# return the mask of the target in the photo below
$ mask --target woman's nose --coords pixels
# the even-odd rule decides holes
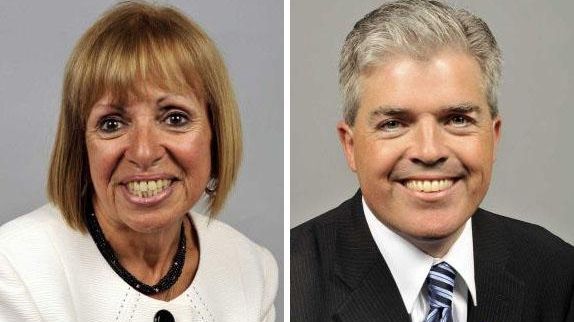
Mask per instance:
[[[146,170],[154,166],[161,160],[165,153],[165,150],[161,143],[161,137],[157,129],[156,130],[152,124],[142,124],[140,125],[134,125],[131,130],[129,144],[126,152],[126,156],[129,161],[137,166],[141,170]]]
[[[427,119],[425,120],[421,120],[415,129],[416,132],[413,138],[414,141],[409,152],[409,159],[414,163],[425,166],[435,166],[445,162],[448,158],[448,150],[445,145],[443,133],[441,131],[440,124],[435,120]]]

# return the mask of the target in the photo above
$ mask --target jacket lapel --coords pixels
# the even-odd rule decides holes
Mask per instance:
[[[342,281],[348,288],[348,292],[342,303],[336,311],[334,318],[338,321],[390,321],[397,322],[410,320],[395,282],[390,271],[378,249],[372,237],[362,209],[361,195],[360,190],[349,202],[344,214],[341,214],[335,238],[334,275]]]
[[[504,230],[499,223],[495,222],[492,215],[479,208],[473,217],[473,233],[475,278],[477,293],[477,304],[476,308],[469,302],[468,309],[468,321],[520,321],[520,315],[523,305],[525,287],[524,282],[508,272],[506,266],[509,259],[512,255],[510,245],[506,239]]]

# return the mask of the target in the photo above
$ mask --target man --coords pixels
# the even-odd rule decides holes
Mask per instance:
[[[291,320],[299,321],[574,321],[574,248],[540,227],[500,216],[478,208],[488,189],[501,126],[497,105],[497,92],[501,70],[501,54],[493,35],[482,20],[464,10],[456,10],[436,1],[402,0],[383,5],[360,20],[346,38],[340,61],[340,83],[344,100],[344,120],[337,125],[340,140],[349,166],[357,175],[360,187],[356,195],[336,208],[292,230],[291,235]]]

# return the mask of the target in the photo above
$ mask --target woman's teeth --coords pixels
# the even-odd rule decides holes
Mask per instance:
[[[128,190],[131,194],[136,196],[145,198],[154,196],[161,192],[171,185],[172,181],[168,179],[159,179],[161,180],[143,181],[132,181],[127,184]]]
[[[405,183],[406,187],[411,190],[425,192],[435,192],[445,190],[449,188],[453,185],[454,181],[450,179],[445,179],[441,180],[410,180]]]

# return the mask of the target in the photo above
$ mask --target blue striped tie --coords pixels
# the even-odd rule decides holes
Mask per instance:
[[[453,296],[454,284],[456,274],[453,268],[445,262],[442,262],[431,267],[431,269],[427,278],[428,294],[428,298],[430,307],[429,312],[424,322],[452,322],[452,307],[451,305]]]

